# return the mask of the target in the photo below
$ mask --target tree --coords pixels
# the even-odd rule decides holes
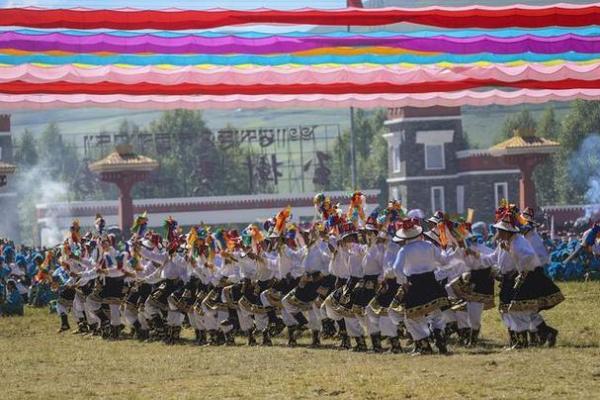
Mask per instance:
[[[536,122],[528,110],[524,110],[519,113],[515,115],[509,116],[505,121],[503,125],[502,131],[502,135],[499,141],[503,141],[509,139],[514,136],[516,130],[519,130],[523,132],[536,132],[537,123]]]
[[[591,135],[600,132],[600,101],[590,101],[578,100],[574,102],[573,107],[565,119],[562,130],[558,138],[561,145],[560,151],[558,156],[560,161],[557,173],[556,185],[560,202],[564,204],[575,204],[590,201],[585,199],[585,193],[590,189],[591,177],[597,176],[597,170],[583,168],[578,159],[580,150],[587,154],[586,149],[579,149],[585,139]]]
[[[43,165],[47,172],[50,179],[69,182],[73,176],[74,171],[77,171],[81,162],[78,155],[77,150],[73,143],[66,142],[60,133],[60,129],[56,123],[52,122],[47,127],[42,133],[38,142],[39,165]]]
[[[558,194],[556,182],[556,173],[561,161],[559,156],[552,155],[535,169],[533,177],[536,187],[536,193],[538,204],[543,205],[557,204],[558,199]],[[561,130],[560,122],[557,119],[553,108],[549,107],[544,112],[537,126],[537,136],[553,140],[557,140]]]
[[[350,132],[346,131],[339,137],[336,143],[331,168],[330,186],[326,189],[335,190],[380,189],[382,199],[387,199],[387,159],[388,155],[387,144],[382,135],[384,131],[384,122],[386,118],[385,110],[381,109],[370,113],[360,109],[356,111],[354,124],[355,128],[356,158],[358,177],[358,188],[352,188],[350,169],[351,158],[350,153]]]
[[[21,138],[17,143],[17,147],[14,155],[15,161],[20,168],[26,169],[30,168],[34,166],[38,163],[39,156],[36,148],[36,144],[32,134],[29,130],[25,130]]]
[[[556,140],[561,131],[561,126],[555,115],[554,109],[550,107],[545,110],[539,122],[536,121],[528,110],[524,110],[519,113],[509,116],[505,121],[502,129],[501,140],[506,140],[514,136],[515,132],[527,133],[534,133],[538,136],[553,140]],[[558,192],[556,188],[556,172],[561,160],[559,156],[555,155],[550,157],[536,168],[533,175],[533,179],[536,187],[536,195],[538,204],[543,205],[555,204],[558,200]]]
[[[151,176],[152,185],[138,185],[135,190],[135,194],[147,197],[178,197],[224,195],[232,194],[249,193],[249,177],[247,165],[247,157],[251,150],[242,150],[238,143],[233,143],[231,147],[226,149],[222,148],[216,144],[211,130],[207,127],[200,111],[178,109],[166,112],[150,124],[149,132],[155,135],[170,137],[171,149],[159,148],[156,154],[148,154],[160,161],[160,169]],[[258,188],[260,192],[265,193],[274,191],[272,185],[265,185]]]

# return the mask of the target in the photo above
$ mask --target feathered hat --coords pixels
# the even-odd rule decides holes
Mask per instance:
[[[143,236],[145,233],[147,226],[148,220],[147,213],[145,210],[144,213],[138,216],[137,216],[131,229],[131,232],[135,234],[139,237]]]
[[[423,233],[423,229],[420,225],[419,221],[415,219],[404,219],[397,225],[398,229],[395,234],[394,241],[396,242],[414,239],[421,235]]]
[[[170,216],[164,221],[165,222],[163,226],[165,230],[166,238],[168,242],[172,242],[179,238],[178,229],[178,225],[177,221]]]
[[[77,244],[81,242],[80,226],[80,222],[78,219],[74,219],[71,224],[70,231],[71,239],[74,244]]]
[[[380,210],[378,206],[375,210],[373,210],[367,218],[365,226],[365,229],[369,231],[378,232],[379,230],[379,224],[378,219]]]
[[[507,200],[503,199],[501,203],[499,208],[495,211],[495,217],[496,223],[492,226],[495,228],[507,232],[516,233],[520,231],[518,227],[519,223],[517,217],[521,215],[515,205],[510,205]]]
[[[95,218],[95,222],[94,224],[97,231],[99,235],[102,235],[104,233],[104,229],[106,224],[105,221],[100,213],[97,213]]]
[[[365,213],[364,209],[366,201],[366,199],[363,193],[359,191],[353,192],[350,197],[350,203],[346,215],[347,220],[351,221],[357,226],[361,223],[365,223]]]

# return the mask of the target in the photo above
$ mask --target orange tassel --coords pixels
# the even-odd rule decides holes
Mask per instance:
[[[440,244],[444,247],[448,246],[448,239],[447,235],[445,222],[442,221],[438,223],[439,236],[440,240]]]
[[[289,205],[287,208],[279,212],[276,217],[275,230],[278,234],[279,234],[283,233],[287,220],[289,217],[291,213],[291,208]]]

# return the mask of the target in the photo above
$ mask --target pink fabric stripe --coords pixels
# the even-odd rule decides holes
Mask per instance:
[[[258,84],[294,84],[299,82],[321,84],[345,83],[366,84],[380,82],[399,84],[439,81],[459,81],[467,78],[480,79],[493,79],[505,82],[510,82],[526,79],[545,81],[568,79],[593,80],[600,76],[600,61],[592,64],[584,64],[568,63],[552,66],[540,64],[530,64],[519,66],[496,65],[483,67],[479,66],[457,66],[450,68],[419,66],[413,68],[391,67],[344,66],[323,68],[307,67],[259,67],[248,69],[229,67],[219,67],[211,69],[201,69],[193,67],[182,67],[174,69],[163,69],[152,66],[129,68],[130,67],[108,66],[85,68],[72,65],[46,67],[28,64],[0,68],[0,82],[21,81],[41,84],[56,81],[91,84],[105,81],[114,83],[133,84],[142,82],[166,85],[192,83],[208,85],[225,84],[251,85]]]
[[[488,90],[483,92],[466,91],[443,93],[410,94],[340,95],[302,95],[252,96],[242,95],[220,96],[138,96],[116,95],[0,95],[0,107],[4,109],[37,109],[89,107],[160,109],[188,108],[192,109],[213,108],[227,109],[246,108],[260,108],[264,107],[277,108],[302,107],[307,108],[345,108],[351,106],[364,108],[413,106],[418,107],[472,105],[470,106],[531,104],[553,101],[571,101],[577,99],[594,100],[600,98],[600,89],[534,90],[525,89],[513,91]]]

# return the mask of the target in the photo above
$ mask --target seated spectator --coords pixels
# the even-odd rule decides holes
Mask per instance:
[[[22,316],[24,313],[23,299],[21,295],[17,289],[17,285],[15,281],[11,279],[7,281],[6,288],[6,295],[4,296],[3,301],[0,305],[0,316],[6,316],[17,315]]]

